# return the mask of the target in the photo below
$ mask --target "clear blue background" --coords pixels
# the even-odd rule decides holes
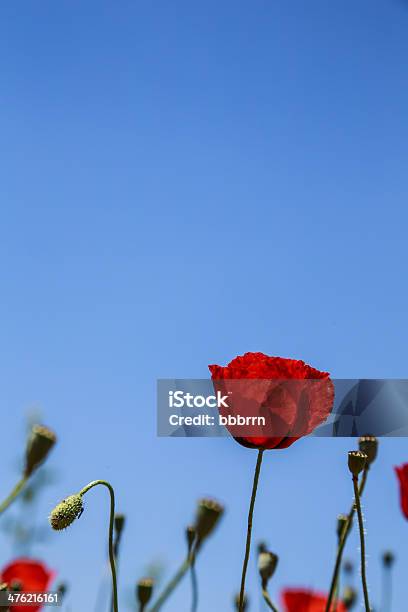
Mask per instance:
[[[249,493],[256,454],[228,440],[157,439],[155,433],[155,382],[158,377],[206,377],[208,363],[223,363],[250,349],[304,360],[336,377],[408,377],[406,315],[408,99],[408,4],[401,0],[305,0],[107,1],[3,1],[0,10],[1,135],[0,314],[1,491],[4,496],[15,480],[14,462],[22,450],[25,413],[36,405],[61,438],[51,461],[61,477],[42,497],[39,512],[43,524],[56,501],[96,478],[110,478],[117,491],[118,509],[129,515],[121,557],[121,598],[124,609],[133,585],[153,560],[163,560],[168,575],[184,555],[183,528],[191,519],[197,497],[210,494],[224,501],[228,511],[219,532],[207,546],[198,565],[202,611],[225,612],[239,583]],[[254,541],[264,538],[281,559],[272,590],[276,600],[281,586],[309,586],[327,590],[334,558],[336,514],[349,508],[352,494],[345,456],[353,441],[310,439],[266,456],[256,511]],[[376,605],[380,597],[379,554],[389,546],[397,551],[394,611],[403,612],[407,602],[408,525],[399,511],[397,483],[391,466],[408,460],[407,440],[384,440],[365,498],[370,590]],[[91,612],[104,568],[108,501],[104,490],[88,495],[86,512],[70,531],[54,535],[34,552],[70,582],[70,612]],[[166,608],[170,612],[189,610],[190,588],[187,579]],[[247,579],[254,610],[261,609],[254,558]],[[346,553],[358,561],[358,541],[355,529]],[[0,539],[2,562],[12,557],[9,540]]]

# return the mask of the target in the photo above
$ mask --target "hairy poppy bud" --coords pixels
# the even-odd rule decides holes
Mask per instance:
[[[243,606],[242,608],[243,612],[247,612],[245,611],[247,610],[249,605],[249,601],[247,595],[244,595]],[[240,594],[236,595],[234,599],[234,603],[236,611],[239,611],[240,595],[238,595]]]
[[[355,590],[351,587],[347,587],[344,589],[343,598],[343,603],[346,609],[347,610],[348,610],[352,609],[357,600],[357,594]]]
[[[347,527],[348,523],[348,518],[345,514],[340,514],[337,518],[337,535],[339,540],[340,540],[342,536],[344,531]]]
[[[195,526],[195,528],[198,540],[201,541],[210,535],[216,526],[224,511],[224,507],[216,501],[211,499],[201,499],[198,504]]]
[[[26,451],[24,475],[27,477],[31,475],[35,469],[43,463],[56,442],[56,436],[51,430],[46,427],[39,425],[34,425],[28,438]]]
[[[269,551],[265,551],[260,553],[258,557],[258,570],[261,577],[262,582],[262,586],[265,587],[270,579],[273,575],[276,569],[278,562],[278,556],[273,553]]]
[[[82,496],[78,494],[75,494],[68,497],[58,504],[52,511],[50,515],[50,524],[54,530],[61,530],[66,528],[73,523],[75,519],[79,518],[83,511],[83,503]]]
[[[119,514],[119,513],[114,515],[114,524],[115,530],[117,534],[121,534],[123,530],[126,520],[126,518],[124,514]]]
[[[392,566],[394,564],[395,558],[394,553],[393,555],[392,551],[388,551],[384,552],[382,557],[383,563],[384,566],[388,568]]]
[[[351,473],[356,477],[363,471],[366,465],[367,461],[367,455],[361,451],[350,451],[348,454],[348,466]]]
[[[376,437],[370,435],[366,435],[359,438],[359,450],[367,455],[367,464],[370,465],[374,462],[377,456],[378,448],[378,441]]]
[[[189,552],[191,552],[192,548],[193,545],[196,538],[196,531],[195,527],[190,525],[186,528],[185,532],[187,541],[188,551]]]
[[[137,584],[137,598],[139,603],[143,609],[145,605],[149,602],[152,596],[153,591],[154,583],[153,579],[149,578],[145,578],[140,580]]]

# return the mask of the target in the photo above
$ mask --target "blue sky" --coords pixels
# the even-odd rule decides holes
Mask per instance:
[[[211,493],[227,505],[225,521],[198,565],[203,610],[225,611],[239,582],[248,498],[256,455],[228,440],[168,440],[155,437],[155,382],[160,377],[205,378],[209,362],[223,364],[248,349],[302,359],[339,377],[407,377],[406,206],[408,5],[402,0],[288,1],[173,1],[3,2],[0,9],[1,135],[0,192],[1,339],[2,491],[13,484],[13,468],[23,440],[24,416],[32,407],[41,407],[45,420],[59,432],[60,441],[52,460],[61,478],[43,494],[39,515],[45,518],[56,501],[96,478],[109,478],[117,489],[118,508],[129,515],[121,562],[122,602],[126,604],[127,590],[153,560],[162,559],[169,571],[184,555],[183,527],[193,514],[196,498]],[[266,457],[256,512],[254,539],[264,538],[282,558],[274,584],[328,587],[334,552],[335,515],[349,507],[352,493],[344,458],[353,441],[309,439]],[[408,527],[400,515],[393,465],[408,459],[406,440],[384,440],[365,502],[371,592],[379,600],[378,556],[385,547],[397,548],[395,610],[407,599],[405,538]],[[71,612],[92,611],[103,567],[108,503],[105,492],[92,491],[82,521],[36,550],[71,583]],[[188,609],[188,580],[168,605],[169,612]],[[257,610],[257,579],[252,563],[248,584]],[[358,560],[358,542],[354,533],[347,554]],[[0,546],[10,556],[5,539]]]

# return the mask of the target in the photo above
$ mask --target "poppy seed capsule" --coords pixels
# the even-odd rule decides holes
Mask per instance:
[[[269,551],[265,551],[260,553],[258,557],[258,570],[262,580],[263,587],[267,587],[266,586],[268,582],[275,572],[278,562],[278,556],[273,553]]]
[[[119,514],[119,513],[114,515],[114,524],[115,530],[117,534],[121,534],[123,530],[125,524],[126,518],[124,514]]]
[[[28,438],[26,451],[24,475],[27,477],[31,475],[37,467],[38,467],[43,463],[56,442],[56,435],[51,430],[44,426],[38,425],[34,425]]]
[[[377,456],[378,448],[378,441],[376,437],[370,435],[366,435],[359,438],[359,450],[367,455],[367,462],[369,466],[374,462]]]
[[[340,514],[337,519],[337,535],[339,540],[340,540],[343,534],[344,529],[346,529],[348,524],[348,518],[345,514]]]
[[[145,606],[150,600],[153,592],[154,581],[150,578],[144,578],[139,581],[137,585],[137,595],[138,601],[141,606]]]
[[[392,566],[395,560],[395,558],[394,554],[390,551],[386,551],[385,553],[384,551],[383,558],[382,556],[384,566],[388,568]]]
[[[201,541],[210,535],[216,526],[224,511],[224,507],[216,501],[211,499],[203,499],[198,502],[197,514],[196,517],[195,528],[198,540]]]
[[[343,603],[347,611],[353,607],[357,600],[357,595],[356,590],[349,586],[344,589],[343,598]]]
[[[348,454],[348,466],[351,473],[356,477],[363,471],[366,465],[367,461],[367,455],[361,451],[350,451]]]
[[[75,494],[68,497],[58,504],[52,511],[50,517],[50,524],[54,530],[63,530],[73,523],[73,521],[81,515],[83,511],[83,503],[82,496],[78,494]]]

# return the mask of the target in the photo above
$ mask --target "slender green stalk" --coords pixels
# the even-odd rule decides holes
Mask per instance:
[[[256,497],[264,449],[259,449],[255,471],[248,518],[247,533],[245,555],[243,564],[239,602],[239,612],[244,612],[245,582],[248,563],[250,554],[251,540],[253,516]]]
[[[196,569],[195,564],[195,547],[193,544],[193,548],[191,554],[192,557],[190,565],[191,580],[192,590],[192,599],[191,612],[196,612],[198,608],[198,585]]]
[[[381,611],[386,612],[391,612],[392,606],[392,571],[391,567],[384,567],[383,570],[382,593],[382,602]]]
[[[333,603],[337,589],[339,576],[342,560],[344,550],[347,539],[352,527],[352,523],[356,509],[356,503],[354,500],[347,517],[347,522],[343,530],[338,547],[337,552],[336,560],[333,572],[329,594],[326,604],[325,612],[330,612],[332,608]],[[360,498],[364,491],[368,475],[369,465],[364,469],[359,491]]]
[[[358,477],[353,475],[353,482],[355,498],[359,527],[360,537],[361,559],[361,573],[363,590],[364,596],[365,608],[366,612],[370,612],[371,608],[370,608],[367,584],[366,573],[365,545],[364,528],[360,497],[358,483]]]
[[[185,575],[190,568],[195,562],[196,557],[199,552],[201,548],[198,542],[194,550],[190,553],[187,556],[173,577],[163,590],[161,594],[156,601],[154,605],[150,608],[149,612],[156,612],[161,609],[161,608],[168,598],[173,592]]]
[[[109,533],[109,556],[112,576],[113,594],[113,606],[114,612],[118,612],[118,605],[117,582],[113,538],[114,526],[115,504],[115,497],[113,488],[107,481],[101,480],[97,480],[90,483],[80,491],[79,495],[83,496],[92,488],[98,485],[103,485],[109,490],[110,496],[110,510]]]
[[[26,484],[28,480],[28,476],[23,476],[15,486],[8,496],[6,498],[0,505],[0,515],[14,502]]]
[[[262,590],[262,594],[265,602],[269,608],[275,612],[278,612],[277,608],[275,606],[272,601],[268,592],[266,588],[263,588]]]

